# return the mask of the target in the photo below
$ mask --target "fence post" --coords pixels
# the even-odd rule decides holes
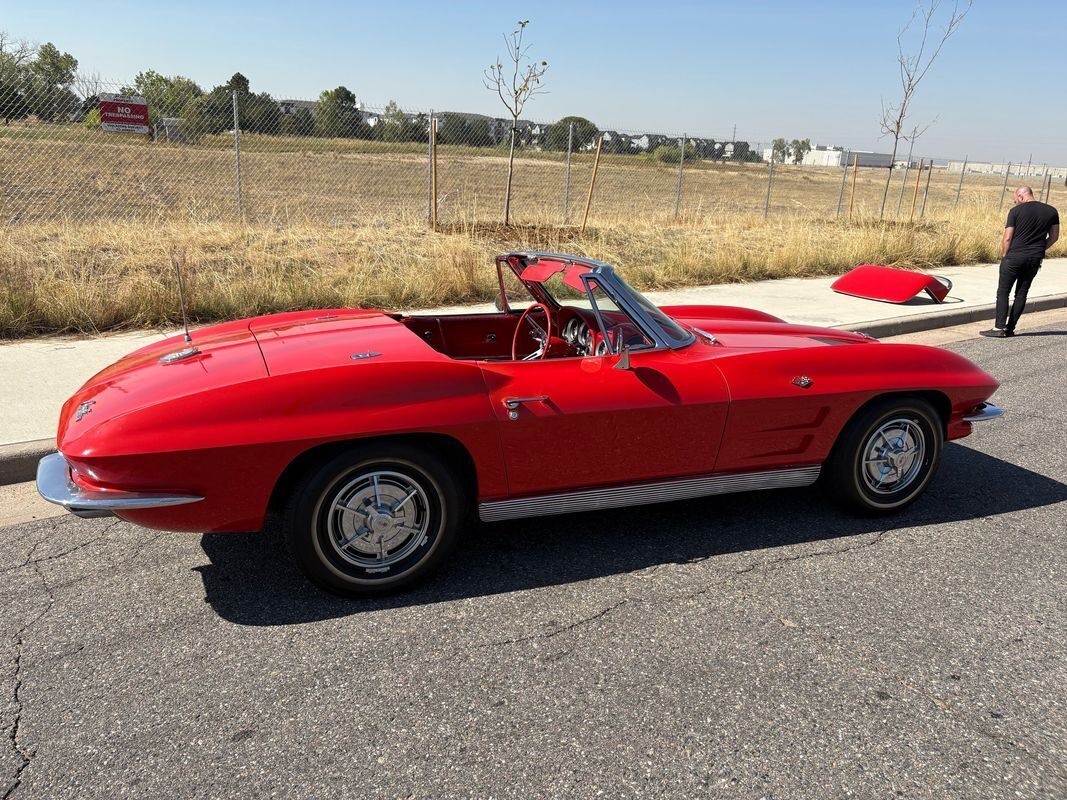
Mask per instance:
[[[565,175],[565,181],[563,201],[563,224],[567,225],[569,214],[569,199],[571,176],[571,169],[574,123],[570,122],[568,129],[568,138],[566,162]]]
[[[1045,184],[1048,179],[1048,172],[1047,167],[1043,174],[1039,200],[1048,202],[1044,200],[1045,190]]]
[[[429,116],[428,132],[427,169],[426,182],[427,200],[426,219],[428,223],[432,223],[433,205],[433,201],[432,197],[433,191],[433,141],[430,129],[433,125],[434,116],[434,112],[431,108]]]
[[[598,170],[602,145],[605,136],[602,133],[599,139],[598,139],[589,189],[581,229],[582,235],[585,232]]]
[[[676,193],[674,213],[674,219],[677,220],[679,216],[683,184],[684,162],[685,145],[687,140],[687,134],[684,133],[680,143],[680,158],[679,169]]]
[[[962,166],[960,178],[957,189],[957,192],[954,205],[958,206],[959,201],[963,182],[966,169],[968,162],[968,156],[965,155],[965,159]]]
[[[902,204],[902,200],[905,190],[910,172],[910,165],[911,161],[909,157],[902,180],[899,194],[898,195],[898,203],[895,217],[899,220]]]
[[[1007,187],[1011,169],[1013,163],[1009,161],[1006,168],[1005,177],[999,204],[998,205],[998,209],[1002,209],[1004,200],[1004,196]]]
[[[916,177],[911,206],[911,209],[909,217],[909,224],[913,223],[915,206],[917,201],[919,186],[921,175],[924,165],[924,159],[921,158]]]
[[[848,220],[851,222],[853,216],[853,212],[856,188],[856,183],[858,171],[858,166],[859,154],[854,154],[853,173],[851,185],[850,200]]]
[[[922,203],[920,213],[920,219],[924,218],[925,210],[929,189],[930,182],[932,175],[932,158],[927,170],[927,179],[925,185]]]
[[[232,92],[232,103],[234,134],[235,160],[236,174],[236,203],[238,218],[239,221],[243,221],[242,181],[240,147],[240,127],[238,107],[238,93],[236,90]]]
[[[843,196],[848,170],[848,166],[849,156],[851,155],[850,151],[846,151],[843,163],[843,170],[836,210],[836,217],[840,218],[843,200]]]
[[[1052,185],[1054,176],[1050,174],[1048,181],[1048,185],[1046,193],[1043,202],[1048,203],[1050,199]]]
[[[437,119],[433,117],[430,122],[430,132],[429,132],[431,155],[431,229],[436,232],[438,227],[438,202],[437,179],[437,155],[436,151]]]
[[[768,219],[769,209],[769,204],[771,195],[773,174],[774,154],[772,153],[769,162],[767,191],[766,189],[764,212],[763,215],[764,219]]]

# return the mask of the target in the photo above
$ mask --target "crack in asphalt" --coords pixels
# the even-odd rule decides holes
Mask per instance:
[[[0,800],[8,800],[21,785],[23,774],[36,755],[36,748],[26,748],[20,741],[21,724],[24,708],[21,695],[23,686],[23,671],[22,662],[26,633],[51,610],[56,601],[54,591],[43,574],[39,565],[42,560],[34,560],[33,556],[42,542],[38,542],[31,549],[22,567],[32,566],[47,596],[47,604],[39,613],[23,625],[15,635],[14,680],[12,694],[14,709],[13,721],[7,737],[15,754],[20,761],[12,778],[12,782],[5,790]]]
[[[838,555],[869,548],[880,544],[891,529],[886,529],[873,534],[872,538],[864,542],[843,548],[816,551],[809,553],[805,553],[757,562],[735,572],[734,575],[743,575],[759,569],[770,567],[777,567],[782,564],[805,560]]]
[[[476,645],[474,649],[485,649],[525,643],[536,640],[547,640],[605,618],[626,605],[643,603],[672,602],[691,599],[705,595],[713,589],[722,586],[725,581],[721,579],[694,591],[670,595],[664,598],[624,598],[592,614],[586,616],[566,625],[544,632],[534,633]],[[769,568],[776,568],[784,564],[816,558],[831,557],[876,546],[881,542],[891,529],[876,532],[868,541],[842,548],[823,550],[761,561],[752,564],[733,572],[733,576],[745,575],[758,570]],[[704,563],[706,559],[678,564],[682,568],[696,564]],[[642,577],[649,577],[665,564],[653,567],[651,571],[643,573]],[[459,655],[459,650],[451,655]]]
[[[56,525],[51,525],[50,534],[35,544],[31,550],[31,554],[23,563],[0,570],[0,574],[22,569],[45,562],[59,559],[84,548],[106,539],[108,532],[122,521],[116,520],[107,525],[97,536],[60,552],[44,556],[36,559],[32,558],[32,553],[36,551],[37,547],[49,539],[55,532]]]

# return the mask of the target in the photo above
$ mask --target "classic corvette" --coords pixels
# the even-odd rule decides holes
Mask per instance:
[[[917,345],[881,343],[863,334],[790,324],[754,309],[716,306],[654,306],[607,264],[572,256],[519,251],[496,258],[497,313],[437,315],[346,309],[284,313],[213,325],[139,349],[93,377],[63,406],[55,453],[40,462],[37,481],[41,495],[81,516],[115,515],[134,524],[177,531],[216,532],[259,530],[268,518],[278,521],[292,557],[311,580],[335,593],[366,594],[395,589],[427,574],[444,560],[475,513],[486,522],[674,500],[722,493],[826,483],[832,497],[863,513],[890,513],[914,501],[933,479],[945,441],[968,436],[974,423],[1001,415],[987,400],[999,385],[994,378],[953,352]]]

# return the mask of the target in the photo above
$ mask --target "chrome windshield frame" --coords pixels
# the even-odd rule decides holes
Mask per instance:
[[[610,264],[589,258],[541,251],[516,251],[497,257],[497,263],[506,262],[513,257],[521,259],[525,267],[542,259],[558,262],[564,266],[582,266],[589,269],[590,273],[626,314],[631,317],[654,344],[653,349],[679,349],[689,346],[696,340],[696,334],[682,327],[688,337],[676,342],[668,338],[661,327],[632,295],[638,291],[625,283]],[[557,309],[562,306],[540,284],[541,292]]]

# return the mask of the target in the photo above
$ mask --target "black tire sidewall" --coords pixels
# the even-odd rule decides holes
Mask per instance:
[[[937,413],[929,404],[919,398],[888,398],[874,404],[863,411],[849,423],[831,459],[829,488],[847,505],[869,514],[891,513],[907,506],[920,496],[936,472],[941,457],[944,435]],[[868,489],[861,475],[865,444],[879,427],[894,418],[908,419],[921,426],[926,442],[926,447],[919,475],[907,486],[897,492],[888,494],[875,494]]]
[[[358,448],[336,456],[311,473],[295,488],[289,504],[285,529],[287,545],[298,566],[313,582],[330,591],[348,595],[366,595],[394,590],[428,575],[445,559],[454,546],[461,516],[462,498],[459,488],[449,471],[437,456],[431,452],[401,445]],[[427,543],[385,572],[372,572],[344,560],[332,547],[325,524],[329,501],[341,487],[360,474],[377,471],[400,472],[418,483],[429,500],[431,523],[427,531]]]

